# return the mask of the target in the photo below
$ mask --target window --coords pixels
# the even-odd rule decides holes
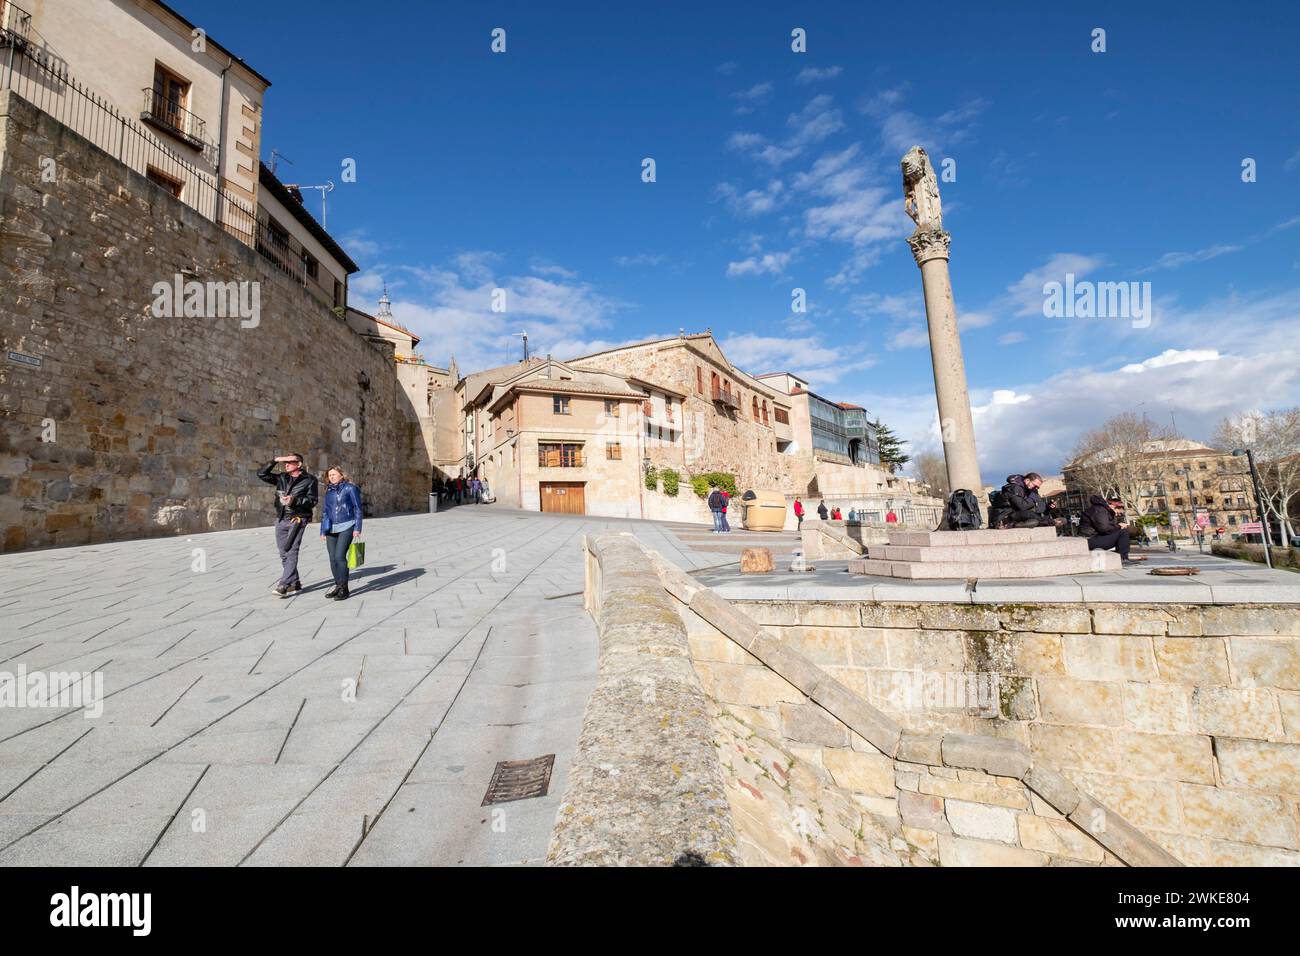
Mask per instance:
[[[766,401],[762,402],[762,420],[765,425],[769,424],[768,409]]]
[[[1246,500],[1244,496],[1237,496],[1237,502],[1239,507],[1245,507],[1246,503]]]
[[[186,127],[187,111],[190,83],[160,64],[156,64],[153,82],[152,100],[150,112],[154,118],[184,132],[190,132]]]
[[[1207,465],[1204,461],[1197,464],[1199,470],[1207,470]]]
[[[774,411],[775,418],[777,423],[789,425],[789,416],[787,410],[780,408],[776,408]]]
[[[176,198],[181,198],[183,186],[182,182],[165,174],[150,165],[145,173],[148,179],[168,192]]]
[[[605,399],[604,406],[606,417],[615,418],[619,417],[620,413],[620,402],[617,400]]]
[[[697,365],[697,390],[700,395],[704,394],[704,383],[702,367]]]
[[[319,263],[304,249],[301,253],[301,257],[306,275],[315,280],[319,278]]]
[[[334,306],[338,308],[344,308],[346,305],[346,291],[344,283],[342,281],[335,279],[333,284],[334,288]]]
[[[559,415],[570,415],[570,400],[568,396],[563,396],[557,395],[553,397],[553,413]]]
[[[541,442],[538,446],[539,467],[550,468],[558,467],[567,468],[583,467],[583,445],[579,443],[567,443]]]
[[[606,442],[606,456],[607,460],[622,460],[620,442]]]
[[[1180,496],[1174,499],[1174,506],[1183,506],[1183,500]]]
[[[752,417],[757,422],[760,418],[759,405],[757,396],[752,396]]]
[[[1229,515],[1227,520],[1228,525],[1235,526],[1237,523],[1237,519],[1235,515]]]

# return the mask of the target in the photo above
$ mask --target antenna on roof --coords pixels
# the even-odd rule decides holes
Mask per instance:
[[[326,211],[326,194],[336,188],[331,180],[323,185],[313,185],[285,184],[289,190],[316,189],[321,191],[322,205],[322,211],[321,224],[322,228],[327,228]]]
[[[517,333],[513,333],[513,337],[522,337],[523,345],[523,360],[525,363],[529,360],[528,339],[528,334],[525,330]]]
[[[276,170],[279,159],[281,159],[293,166],[293,161],[284,156],[278,149],[272,149],[271,154],[270,172],[274,175]]]

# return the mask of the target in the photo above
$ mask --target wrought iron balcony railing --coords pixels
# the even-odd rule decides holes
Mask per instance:
[[[177,136],[196,148],[202,148],[206,138],[206,124],[203,120],[164,95],[152,87],[145,87],[143,91],[143,107],[141,115],[142,120]]]
[[[0,46],[11,45],[19,49],[25,48],[29,40],[31,20],[31,14],[7,0],[0,0]]]

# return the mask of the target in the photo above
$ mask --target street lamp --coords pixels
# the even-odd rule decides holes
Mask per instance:
[[[1248,449],[1235,449],[1232,453],[1234,457],[1246,457],[1256,500],[1257,512],[1260,519],[1263,545],[1267,568],[1272,568],[1271,553],[1271,536],[1269,526],[1265,515],[1257,471],[1252,451]]]

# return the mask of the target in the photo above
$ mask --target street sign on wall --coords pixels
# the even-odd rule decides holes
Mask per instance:
[[[1257,522],[1244,522],[1239,527],[1239,531],[1242,533],[1254,533],[1259,534],[1263,531],[1261,522],[1255,521]]]

